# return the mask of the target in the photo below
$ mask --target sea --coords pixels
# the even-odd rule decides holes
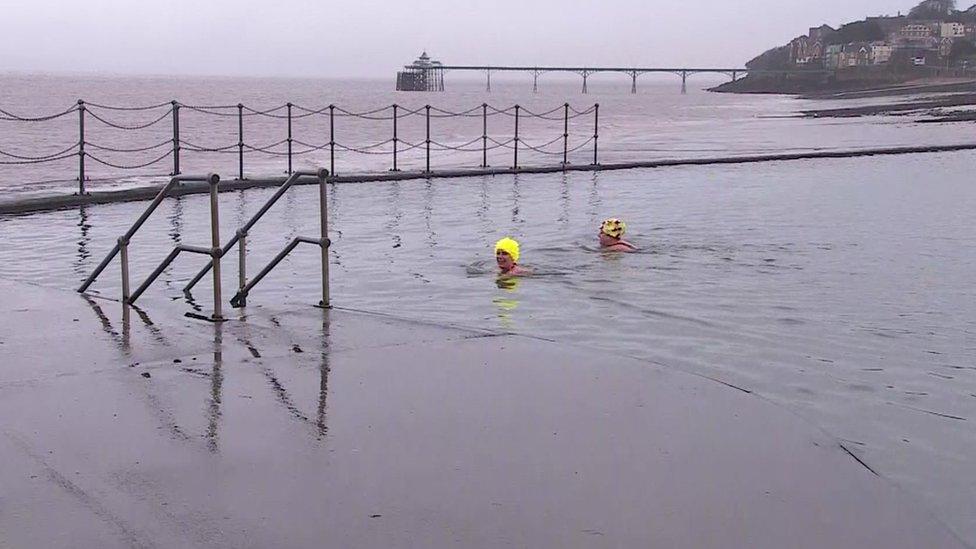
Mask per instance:
[[[976,295],[976,188],[970,178],[976,152],[961,152],[590,172],[504,175],[333,185],[328,190],[332,265],[332,298],[336,305],[421,320],[537,336],[602,351],[611,370],[616,356],[630,356],[719,380],[775,403],[827,432],[871,469],[913,496],[969,544],[976,545]],[[331,142],[327,106],[355,114],[333,118],[337,174],[382,173],[392,168],[392,120],[384,106],[415,113],[397,121],[401,147],[426,143],[426,106],[467,116],[431,117],[432,141],[469,150],[441,150],[431,156],[432,170],[476,167],[482,163],[483,103],[500,112],[486,118],[491,139],[503,143],[514,135],[513,106],[544,117],[520,116],[520,138],[544,152],[522,149],[519,162],[523,167],[561,163],[564,131],[570,163],[592,163],[592,134],[599,133],[599,162],[743,156],[756,154],[972,143],[970,124],[918,124],[925,113],[841,119],[800,117],[800,111],[903,100],[894,98],[829,101],[776,96],[714,94],[700,89],[717,83],[703,80],[682,95],[679,78],[644,80],[634,95],[624,74],[591,79],[586,96],[574,80],[543,79],[533,94],[531,78],[485,81],[449,79],[444,93],[397,93],[391,80],[345,80],[3,75],[0,109],[22,117],[38,117],[71,109],[78,99],[107,107],[138,107],[180,101],[180,121],[181,139],[203,148],[232,148],[212,153],[182,151],[182,171],[238,176],[240,119],[244,123],[245,177],[282,176],[288,156],[259,153],[288,137],[284,106],[292,102],[293,114],[327,110],[293,121],[293,138],[315,147]],[[66,290],[76,288],[142,210],[140,202],[77,208],[30,215],[0,216],[0,276]],[[145,277],[175,244],[208,245],[208,201],[204,196],[167,200],[132,243],[133,279]],[[298,186],[250,234],[250,262],[263,265],[295,235],[316,235],[318,189]],[[300,249],[250,295],[248,306],[303,307],[318,301],[318,252]],[[115,126],[139,127],[163,115],[161,122],[141,130],[120,129],[86,118],[86,141],[113,149],[136,149],[173,139],[165,107],[137,111],[90,108]],[[0,150],[20,156],[53,154],[78,142],[79,112],[46,122],[0,121]],[[12,197],[75,192],[78,156],[53,163],[0,166],[0,195]],[[187,298],[181,290],[202,264],[190,258],[169,269],[139,303],[149,317],[176,309],[207,311],[207,279]],[[88,160],[90,190],[136,186],[166,180],[172,158],[144,169],[123,170]],[[493,272],[493,243],[505,235],[522,241],[522,261],[536,276],[500,285]],[[221,195],[223,235],[232,235],[274,191],[257,189]],[[597,227],[608,216],[623,219],[640,254],[602,254],[596,246]],[[89,149],[113,163],[137,165],[167,151],[164,147],[141,154]],[[330,166],[328,147],[293,156],[293,170]],[[399,169],[424,169],[427,150],[422,146],[401,152]],[[93,288],[104,297],[118,297],[119,279],[112,269]],[[511,166],[514,150],[501,146],[489,150],[489,165]],[[236,287],[236,269],[226,268],[224,286]],[[237,119],[237,103],[246,105],[251,115]]]

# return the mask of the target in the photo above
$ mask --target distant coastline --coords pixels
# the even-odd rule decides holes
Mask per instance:
[[[834,28],[826,24],[810,28],[808,33],[797,37],[787,44],[768,50],[745,64],[754,72],[744,78],[715,87],[711,91],[724,93],[787,94],[826,96],[855,94],[888,95],[917,93],[921,88],[944,88],[948,91],[976,91],[976,6],[962,11],[956,9],[955,0],[924,0],[905,15],[871,17]]]

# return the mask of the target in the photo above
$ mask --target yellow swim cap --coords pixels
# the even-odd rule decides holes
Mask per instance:
[[[518,262],[520,255],[520,247],[518,242],[513,239],[507,237],[498,241],[495,246],[495,251],[496,255],[500,251],[504,251],[512,258],[514,262]]]
[[[612,218],[604,221],[601,226],[601,231],[602,233],[615,238],[620,238],[626,232],[626,224],[622,221],[616,218]]]

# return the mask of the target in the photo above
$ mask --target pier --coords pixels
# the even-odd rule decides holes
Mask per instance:
[[[486,91],[491,92],[491,78],[493,73],[522,73],[531,74],[533,79],[533,92],[538,92],[540,75],[551,73],[567,73],[576,74],[582,77],[582,94],[588,93],[588,81],[590,76],[601,73],[618,73],[628,75],[631,81],[631,93],[636,94],[638,89],[638,78],[645,74],[673,74],[681,78],[681,93],[687,93],[688,77],[698,74],[716,74],[728,76],[734,83],[742,76],[750,74],[808,74],[815,71],[777,71],[714,67],[699,68],[685,67],[629,67],[625,66],[607,67],[579,66],[527,66],[505,65],[446,65],[433,59],[425,52],[416,61],[404,67],[397,77],[397,91],[445,91],[444,76],[447,71],[484,73],[486,80]]]

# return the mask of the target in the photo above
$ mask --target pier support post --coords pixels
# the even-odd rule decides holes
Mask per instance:
[[[683,94],[687,94],[687,80],[688,72],[686,71],[682,71],[681,74],[682,83],[681,86],[681,93]]]
[[[491,91],[491,71],[487,69],[486,73],[487,79],[487,86],[486,90],[489,94]]]
[[[79,99],[78,101],[79,123],[79,175],[78,179],[79,183],[79,195],[86,195],[85,184],[85,111],[86,109],[84,101]]]
[[[637,71],[631,71],[632,82],[631,93],[636,95],[637,91]]]
[[[173,167],[172,176],[176,176],[180,174],[180,123],[179,114],[180,104],[174,100],[171,102],[172,108],[173,149]]]
[[[238,112],[239,139],[238,143],[239,155],[239,180],[244,180],[244,146],[243,123],[243,104],[237,104]]]
[[[584,71],[580,74],[582,74],[583,80],[582,93],[587,95],[588,91],[587,84],[589,72],[588,71]]]
[[[293,150],[292,127],[292,110],[293,104],[289,102],[287,105],[287,151],[288,163],[287,174],[290,175],[293,173]]]
[[[732,81],[735,82],[737,81],[738,77],[738,71],[733,71],[732,74]]]
[[[533,93],[538,93],[538,81],[539,71],[534,69],[533,74]]]

